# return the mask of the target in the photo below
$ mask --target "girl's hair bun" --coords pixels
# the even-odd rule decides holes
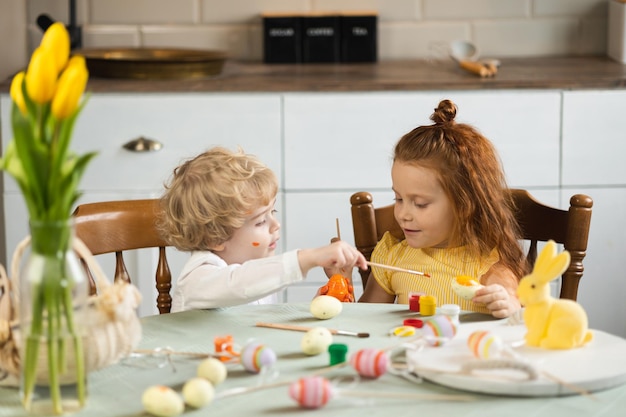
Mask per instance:
[[[456,115],[457,110],[457,106],[451,101],[446,99],[441,101],[430,118],[433,121],[437,124],[446,124],[453,123]]]

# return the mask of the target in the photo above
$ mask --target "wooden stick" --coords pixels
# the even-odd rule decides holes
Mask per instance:
[[[303,331],[305,332],[311,330],[313,327],[285,324],[284,324],[257,322],[256,325],[258,327],[264,327],[284,330]],[[332,329],[328,329],[331,334],[338,335],[355,336],[361,338],[366,338],[370,336],[369,333],[356,332],[340,330]]]
[[[168,355],[187,356],[202,359],[211,357],[220,358],[232,358],[233,356],[231,355],[216,353],[185,352],[180,351],[176,351],[165,349],[136,349],[131,352],[133,353],[147,355],[161,355],[165,356]]]
[[[341,240],[341,236],[339,224],[339,220],[340,219],[336,218],[336,227],[337,237],[340,241]]]
[[[338,396],[363,397],[376,397],[381,398],[404,399],[413,399],[439,401],[471,401],[475,400],[475,397],[468,395],[440,394],[417,394],[394,392],[368,391],[359,391],[339,390]]]
[[[377,267],[381,268],[395,271],[400,272],[404,272],[412,274],[419,275],[426,277],[430,277],[430,275],[424,272],[411,270],[392,266],[383,264],[376,263],[368,261],[367,260],[367,264],[373,267]]]
[[[590,392],[580,387],[563,380],[560,378],[546,371],[540,371],[541,374],[547,378],[572,391],[593,400],[597,401],[597,397],[593,396]]]

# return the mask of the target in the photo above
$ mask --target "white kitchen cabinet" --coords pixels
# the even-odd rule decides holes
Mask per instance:
[[[563,184],[564,202],[568,195],[580,192],[590,195],[594,200],[593,212],[585,271],[579,287],[579,302],[588,310],[591,326],[626,337],[626,305],[623,300],[626,293],[626,282],[623,278],[626,238],[626,170],[624,162],[626,151],[626,120],[624,113],[626,94],[625,90],[586,90],[563,92]]]
[[[98,155],[89,165],[79,188],[85,192],[78,203],[122,199],[156,198],[162,193],[163,185],[175,167],[183,160],[219,144],[235,151],[239,146],[245,151],[256,155],[281,177],[282,167],[281,148],[281,104],[279,95],[255,94],[93,94],[78,119],[73,136],[72,149],[79,153],[97,150]],[[28,215],[17,185],[10,176],[4,175],[5,244],[8,260],[16,245],[28,232]],[[157,255],[156,250],[139,252],[129,258],[130,271],[143,295],[141,314],[155,314],[154,267]],[[126,142],[142,136],[162,143],[162,149],[156,152],[132,152],[122,147]],[[0,103],[2,126],[2,145],[4,150],[11,137],[9,118],[10,102],[7,95],[2,95]],[[172,272],[175,279],[187,255],[171,250]],[[115,265],[102,259],[103,266]]]
[[[354,243],[349,198],[356,190],[373,192],[375,206],[391,204],[393,200],[390,172],[393,146],[401,136],[418,126],[432,124],[429,118],[441,99],[450,99],[458,105],[457,122],[472,124],[492,141],[501,157],[510,185],[520,188],[542,188],[558,194],[560,161],[560,122],[561,94],[557,91],[498,91],[485,92],[448,91],[444,92],[320,93],[300,93],[286,94],[284,101],[284,142],[286,213],[286,247],[316,247],[327,243],[336,233],[335,222],[339,220],[343,240]],[[289,301],[307,301],[327,279],[320,268],[311,271],[305,282],[287,290]],[[355,270],[353,276],[356,286],[361,285],[359,276]]]
[[[282,224],[281,251],[327,244],[336,234],[335,220],[339,219],[342,239],[353,243],[349,198],[352,193],[364,190],[373,192],[375,205],[392,204],[390,173],[392,148],[400,137],[418,125],[431,123],[428,118],[441,99],[449,98],[459,106],[457,121],[472,124],[493,141],[501,157],[510,186],[529,189],[539,200],[565,208],[572,194],[583,192],[595,199],[585,273],[580,285],[579,300],[588,313],[592,327],[625,337],[623,296],[626,292],[626,281],[622,280],[625,241],[626,171],[622,162],[626,146],[621,136],[626,130],[626,119],[620,114],[626,103],[626,91],[598,91],[522,90],[492,90],[408,92],[224,93],[149,94],[93,94],[76,127],[73,146],[79,153],[97,149],[100,153],[89,167],[82,184],[85,194],[80,202],[112,199],[156,197],[161,194],[163,183],[181,160],[217,144],[234,149],[240,144],[246,152],[255,153],[277,173],[281,186],[278,207]],[[15,184],[5,176],[4,197],[6,244],[10,251],[27,230],[27,216]],[[137,256],[135,261],[144,298],[142,314],[155,313],[152,268],[156,254]],[[284,300],[290,302],[309,301],[326,279],[321,268],[310,271],[307,281],[288,288]],[[165,146],[157,153],[132,153],[122,148],[123,143],[140,136],[158,140]],[[0,116],[3,148],[10,138],[9,101],[5,93],[0,98]],[[173,276],[177,275],[187,254],[172,254]],[[356,294],[361,295],[360,280],[355,270]]]

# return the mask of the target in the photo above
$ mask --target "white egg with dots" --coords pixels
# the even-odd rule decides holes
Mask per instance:
[[[332,334],[326,327],[315,327],[306,332],[301,341],[301,348],[303,353],[311,356],[326,352],[328,348],[332,343],[333,339]]]
[[[313,316],[319,319],[329,319],[334,317],[341,313],[343,306],[341,302],[336,298],[332,296],[325,295],[321,295],[314,298],[310,304],[310,311]]]

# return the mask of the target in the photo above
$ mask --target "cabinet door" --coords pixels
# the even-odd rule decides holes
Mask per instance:
[[[626,118],[624,114],[626,103],[626,91],[575,91],[563,93],[563,186],[590,185],[622,185],[626,183],[626,166],[623,161],[626,153],[626,142],[623,135],[626,130]]]
[[[457,122],[472,124],[493,142],[502,160],[510,185],[522,187],[559,186],[560,115],[561,97],[558,91],[505,91],[489,92],[444,92],[378,93],[290,94],[285,96],[285,189],[355,189],[390,188],[390,170],[393,147],[400,137],[417,126],[433,124],[429,118],[441,99],[449,98],[458,105]]]

